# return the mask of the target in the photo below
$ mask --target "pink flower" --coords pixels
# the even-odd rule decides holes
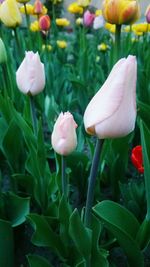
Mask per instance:
[[[97,137],[101,139],[106,138],[112,138],[125,136],[134,130],[136,117],[136,97],[135,90],[136,92],[137,69],[137,64],[135,56],[128,56],[128,58],[123,58],[118,61],[113,68],[107,79],[100,90],[96,94],[92,99],[88,105],[85,111],[84,116],[84,122],[85,128],[88,133],[92,135],[97,135]]]
[[[95,16],[95,14],[91,13],[88,9],[84,14],[83,20],[83,24],[88,27],[92,26]]]
[[[146,16],[147,23],[150,23],[150,5],[149,5],[146,10],[145,16]]]
[[[44,65],[45,64],[41,63],[40,58],[38,52],[36,53],[29,51],[30,52],[26,52],[25,57],[21,64],[16,73],[16,78],[17,84],[19,89],[22,93],[27,94],[35,95],[39,93],[44,90],[45,84],[45,78]]]
[[[74,120],[72,114],[69,112],[65,112],[64,114],[61,112],[55,123],[51,138],[52,146],[53,148],[58,154],[63,155],[67,155],[74,151],[77,145],[77,140],[76,131],[77,125]]]

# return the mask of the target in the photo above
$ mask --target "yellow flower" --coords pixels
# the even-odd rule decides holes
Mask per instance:
[[[26,4],[26,8],[28,16],[29,15],[33,15],[34,14],[34,10],[33,5],[29,4]],[[24,14],[25,14],[25,7],[23,6],[20,7],[20,12]]]
[[[76,25],[79,25],[77,26],[82,25],[83,25],[83,18],[80,17],[76,19]]]
[[[52,50],[52,46],[50,45],[42,45],[42,50],[52,51],[50,50]]]
[[[77,0],[77,3],[79,6],[86,7],[90,4],[91,0]]]
[[[137,34],[137,32],[144,33],[145,33],[150,30],[150,25],[149,25],[146,23],[138,23],[140,24],[136,24],[132,25],[132,31]]]
[[[116,25],[108,23],[106,23],[105,26],[105,28],[111,32],[111,33],[115,33],[116,27]]]
[[[48,11],[48,9],[43,5],[42,11],[42,15],[46,15]]]
[[[77,14],[82,14],[83,12],[83,7],[80,6],[76,3],[78,2],[74,2],[72,3],[68,6],[68,10],[70,13]]]
[[[97,16],[101,16],[102,14],[102,10],[101,9],[97,9],[95,12],[96,17]]]
[[[36,20],[30,24],[30,29],[33,33],[34,32],[40,31],[39,23],[38,20]]]
[[[66,26],[70,25],[70,21],[68,19],[64,18],[59,18],[57,19],[56,20],[56,25],[61,26]]]
[[[100,51],[106,51],[108,49],[108,45],[104,43],[101,43],[101,44],[97,46],[97,49]]]
[[[118,24],[116,25],[127,24],[131,24],[139,18],[140,14],[140,7],[137,0],[104,0],[103,5],[103,14],[106,21],[112,24]]]
[[[63,49],[67,47],[67,42],[63,40],[57,40],[57,45],[58,47]]]
[[[13,28],[21,24],[22,20],[22,19],[16,0],[5,0],[0,6],[0,20],[8,27],[13,27]]]

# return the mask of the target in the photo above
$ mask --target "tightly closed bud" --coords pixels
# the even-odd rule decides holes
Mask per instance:
[[[76,132],[77,124],[76,124],[72,115],[70,112],[65,112],[64,114],[62,113],[61,112],[55,123],[51,138],[52,146],[53,148],[58,154],[66,156],[74,151],[77,145],[77,139]]]
[[[98,15],[100,16],[96,16],[93,23],[93,28],[96,30],[101,28],[104,27],[105,21],[104,23],[104,19],[102,15]]]
[[[0,64],[5,63],[7,60],[7,55],[5,46],[1,38],[0,39]]]
[[[34,14],[38,15],[42,14],[43,6],[43,5],[40,0],[36,0],[34,4]]]
[[[137,0],[104,0],[103,3],[103,14],[106,21],[112,24],[118,24],[116,25],[127,24],[131,24],[137,20],[139,18],[140,14],[140,7]]]
[[[131,158],[131,160],[133,164],[139,172],[140,173],[144,173],[143,159],[142,152],[142,146],[140,145],[137,146],[132,149]]]
[[[44,15],[40,17],[39,22],[39,28],[43,31],[48,31],[50,27],[51,23],[50,18],[48,15]]]
[[[88,9],[84,14],[83,19],[83,24],[88,27],[92,26],[93,24],[93,22],[95,18],[95,14],[91,13]]]
[[[145,16],[146,16],[147,23],[150,23],[150,5],[149,5],[146,10]]]
[[[5,0],[0,6],[0,19],[7,27],[11,27],[13,28],[20,25],[22,21],[21,13],[20,13],[17,2],[15,1],[17,0]]]
[[[19,89],[22,93],[27,94],[35,95],[43,91],[45,84],[45,76],[44,65],[45,64],[41,63],[40,58],[38,52],[36,53],[34,53],[31,51],[28,52],[27,51],[24,59],[21,64],[16,73],[16,78],[17,84]]]
[[[125,136],[134,130],[136,117],[136,94],[137,66],[136,58],[133,56],[128,56],[128,58],[123,58],[118,61],[113,68],[107,79],[102,87],[91,100],[86,109],[84,115],[84,122],[85,128],[88,133],[92,135],[97,135],[97,137],[101,139],[108,138],[113,138]]]

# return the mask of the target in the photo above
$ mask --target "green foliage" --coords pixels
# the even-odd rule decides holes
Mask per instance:
[[[135,240],[137,232],[138,232],[140,225],[139,223],[132,213],[130,212],[122,206],[112,201],[107,200],[101,202],[94,207],[94,213],[104,221],[104,223],[109,230],[110,231],[111,231],[118,241],[118,242],[124,250],[128,258],[128,259],[130,266],[137,266],[141,267],[144,266],[143,257],[140,251],[140,249],[138,245]]]
[[[14,267],[14,242],[13,231],[10,222],[3,220],[0,219],[0,248],[1,246],[0,253],[0,266],[4,267],[5,266],[10,267]]]

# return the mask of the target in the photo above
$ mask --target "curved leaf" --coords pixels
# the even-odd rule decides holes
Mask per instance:
[[[128,258],[128,260],[131,266],[142,267],[144,266],[143,258],[142,254],[138,245],[135,241],[135,238],[140,226],[137,220],[132,213],[122,206],[112,201],[106,200],[105,200],[96,205],[93,210],[95,214],[103,220],[106,226],[113,234],[116,238],[121,247],[123,248]]]

